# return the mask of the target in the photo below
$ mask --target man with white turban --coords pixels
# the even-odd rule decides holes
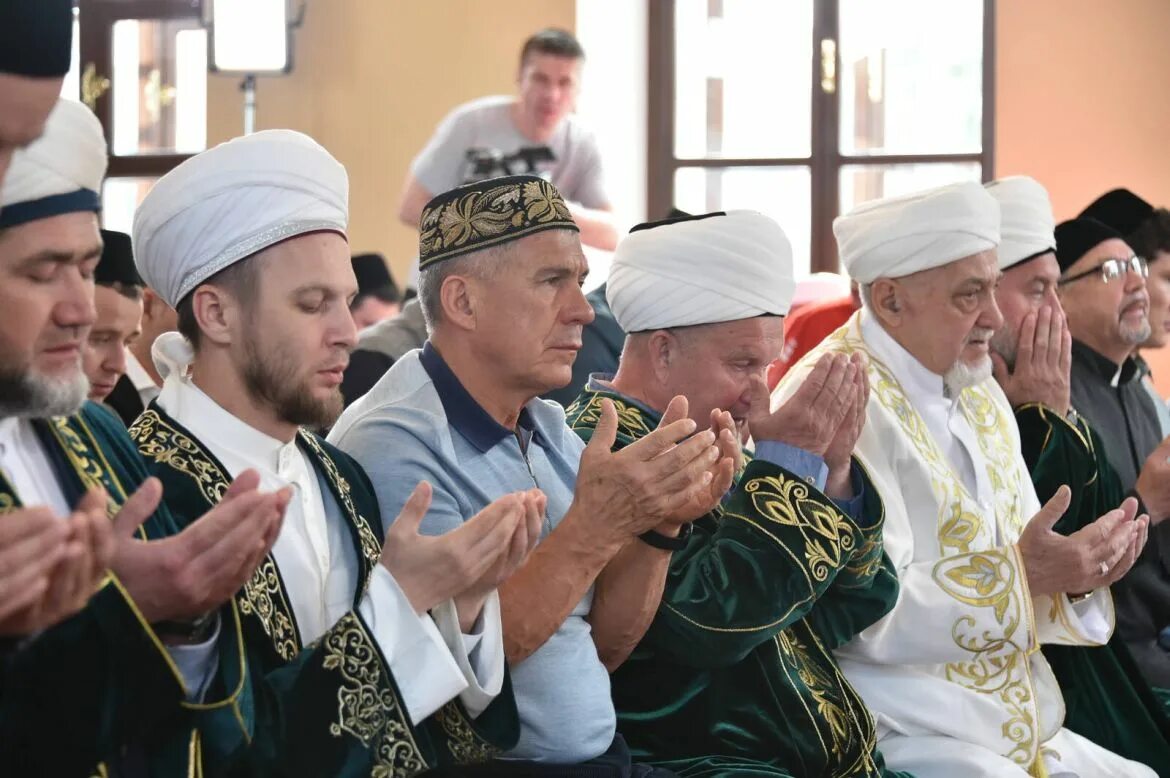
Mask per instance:
[[[238,698],[234,620],[221,606],[250,575],[279,524],[285,497],[259,494],[254,473],[234,483],[231,498],[181,532],[169,511],[158,507],[160,491],[116,417],[85,398],[88,390],[80,350],[94,321],[93,276],[102,248],[96,215],[107,153],[99,122],[83,104],[61,100],[50,115],[43,136],[15,154],[0,191],[0,492],[0,524],[35,511],[53,523],[57,543],[46,545],[44,533],[29,532],[25,549],[43,555],[52,574],[4,597],[26,602],[6,623],[0,702],[0,773],[18,775],[89,776],[95,772],[119,774],[126,765],[167,775],[202,770],[195,714],[184,702],[201,703],[206,711],[228,708]],[[219,731],[210,721],[206,733]]]
[[[430,487],[419,483],[388,534],[367,474],[352,459],[311,431],[332,424],[342,407],[338,385],[357,332],[348,305],[357,291],[347,240],[348,178],[344,167],[310,137],[288,130],[271,130],[228,141],[185,162],[159,180],[136,211],[133,229],[136,261],[143,279],[177,310],[179,331],[161,335],[152,348],[164,387],[130,431],[181,523],[218,502],[233,474],[254,467],[264,485],[294,489],[285,526],[253,578],[236,595],[253,684],[261,687],[250,740],[232,754],[240,772],[338,776],[413,775],[444,764],[482,760],[515,742],[515,706],[507,689],[496,586],[525,556],[540,523],[539,491],[502,495],[461,530],[439,540],[422,538],[416,530],[430,502]]]
[[[421,530],[432,534],[457,533],[485,504],[507,493],[538,486],[549,500],[539,546],[500,590],[505,649],[512,672],[521,730],[518,747],[475,774],[486,776],[646,776],[651,768],[632,764],[629,749],[617,733],[608,673],[622,664],[643,634],[658,606],[674,539],[687,522],[710,511],[730,483],[736,447],[729,420],[697,433],[681,399],[644,439],[615,454],[610,451],[618,421],[613,406],[607,404],[596,440],[588,447],[565,425],[563,408],[539,395],[569,382],[583,327],[594,315],[580,287],[588,270],[575,222],[557,188],[537,176],[509,176],[457,188],[434,198],[423,211],[419,297],[429,330],[428,343],[398,360],[371,390],[345,411],[329,437],[370,471],[384,516],[398,511],[421,478],[434,484],[435,500]]]
[[[1055,255],[1055,223],[1047,192],[1035,179],[1017,175],[987,184],[987,190],[1000,205],[1002,220],[998,258],[1002,274],[995,296],[1005,323],[991,340],[996,379],[1012,406],[1020,433],[1022,452],[1040,501],[1049,500],[1063,484],[1071,489],[1070,507],[1053,529],[1068,536],[1093,522],[1098,516],[1121,504],[1125,496],[1118,476],[1105,455],[1105,444],[1086,420],[1072,409],[1070,398],[1071,338],[1057,291],[1061,271]],[[1066,707],[1065,727],[1112,751],[1152,767],[1159,774],[1170,774],[1170,721],[1135,663],[1118,631],[1104,647],[1045,645],[1042,649],[1061,687]],[[1137,564],[1114,588],[1115,592],[1133,576]]]
[[[875,746],[875,725],[860,697],[841,676],[831,651],[888,612],[897,598],[897,580],[881,546],[882,508],[861,469],[851,464],[851,452],[862,427],[868,389],[860,358],[826,356],[795,397],[771,413],[764,372],[782,346],[783,321],[793,295],[792,256],[788,239],[774,220],[753,211],[734,211],[640,225],[617,247],[606,290],[617,322],[628,332],[616,375],[595,374],[567,413],[569,425],[587,442],[597,433],[604,403],[613,402],[619,421],[615,452],[646,436],[678,394],[686,398],[691,419],[702,425],[732,421],[755,439],[756,453],[718,504],[675,543],[661,605],[635,653],[612,676],[619,728],[636,754],[686,775],[889,775]]]
[[[900,596],[892,611],[837,652],[841,668],[878,718],[878,743],[890,766],[921,776],[1146,776],[1152,773],[1061,727],[1064,711],[1060,689],[1039,648],[1040,644],[1102,645],[1113,630],[1113,609],[1107,586],[1127,571],[1145,539],[1146,516],[1134,521],[1137,501],[1131,500],[1069,538],[1051,531],[1070,501],[1066,486],[1041,509],[1023,457],[1010,405],[991,376],[988,340],[1004,323],[994,298],[1001,219],[999,205],[978,183],[969,182],[866,204],[835,221],[834,228],[845,269],[860,283],[864,308],[801,362],[777,388],[773,402],[786,400],[824,354],[866,354],[871,386],[866,425],[854,450],[885,506],[884,545],[900,579]]]

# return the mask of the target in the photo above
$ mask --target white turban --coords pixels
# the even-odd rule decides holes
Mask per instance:
[[[17,150],[0,188],[0,229],[71,212],[100,210],[101,183],[107,169],[107,150],[100,123],[88,108],[76,101],[59,99],[48,118],[42,135],[27,147]]]
[[[975,182],[963,182],[900,197],[867,202],[835,220],[833,225],[841,261],[849,275],[859,283],[868,284],[879,278],[894,278],[945,265],[968,256],[995,248],[1000,241],[1000,209],[996,202],[981,185]]]
[[[606,296],[618,323],[626,333],[738,320],[767,314],[786,315],[795,289],[790,242],[777,222],[759,213],[745,210],[658,225],[630,233],[616,248],[608,278]]]
[[[1055,251],[1055,222],[1049,196],[1045,188],[1034,179],[1024,176],[1012,176],[988,183],[985,188],[999,204],[1001,211],[1001,239],[998,251],[1000,269],[1005,269],[1043,253]]]
[[[135,213],[133,225],[133,249],[140,275],[172,308],[205,280],[236,262],[290,237],[325,230],[346,234],[348,207],[348,180],[345,168],[309,136],[289,130],[267,130],[223,143],[182,163],[155,184]]]

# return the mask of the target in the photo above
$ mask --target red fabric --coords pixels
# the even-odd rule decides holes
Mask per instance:
[[[769,389],[774,389],[789,368],[846,322],[856,309],[852,297],[848,296],[809,304],[801,307],[786,318],[784,329],[785,338],[780,357],[769,366],[767,377]]]

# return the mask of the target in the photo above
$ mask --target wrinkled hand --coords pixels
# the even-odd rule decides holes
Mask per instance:
[[[497,586],[496,575],[505,576],[518,566],[539,537],[540,524],[533,514],[538,507],[543,518],[543,506],[526,492],[510,493],[496,500],[456,529],[439,536],[423,535],[418,531],[432,500],[432,486],[426,482],[419,482],[388,531],[381,555],[381,563],[391,574],[417,613],[421,614],[448,600],[471,590],[468,601],[480,595],[480,599]]]
[[[851,478],[852,456],[865,425],[870,389],[867,359],[860,351],[851,356],[856,362],[858,368],[852,385],[849,389],[851,396],[844,419],[825,451],[824,458],[828,471],[825,492],[830,498],[838,500],[850,499],[854,497]]]
[[[770,410],[770,400],[764,378],[756,376],[752,384],[752,397],[748,425],[751,435],[756,442],[768,440],[780,442],[823,457],[837,434],[854,400],[853,392],[848,389],[854,385],[860,364],[860,355],[827,354],[821,357],[793,395],[774,411]]]
[[[991,356],[995,376],[1013,408],[1028,403],[1040,403],[1063,415],[1067,414],[1070,406],[1071,336],[1063,313],[1045,304],[1038,312],[1029,313],[1024,319],[1020,329],[1015,366],[1010,373],[1004,359],[993,350]]]
[[[291,493],[289,487],[274,493],[258,492],[259,476],[254,470],[247,470],[234,480],[217,505],[176,535],[149,541],[135,537],[135,531],[157,508],[162,496],[161,482],[154,478],[148,479],[124,504],[114,520],[115,547],[112,568],[147,620],[152,623],[164,620],[191,621],[228,601],[247,581],[271,548],[279,533]]]
[[[45,507],[21,509],[0,518],[0,635],[15,636],[29,635],[52,626],[80,611],[87,603],[104,577],[113,552],[112,531],[105,510],[106,494],[100,490],[90,490],[67,520],[58,519]]]
[[[1150,514],[1151,523],[1158,524],[1170,515],[1170,437],[1166,437],[1154,450],[1146,460],[1135,484],[1135,489]]]
[[[661,525],[676,525],[689,522],[705,514],[717,481],[727,481],[726,470],[735,468],[717,444],[717,434],[710,429],[694,434],[697,425],[687,417],[688,407],[686,399],[680,396],[671,400],[656,430],[616,452],[611,450],[616,440],[617,412],[611,400],[603,399],[600,419],[581,458],[572,510],[579,512],[595,525],[599,537],[620,545],[632,537]]]
[[[1080,594],[1111,584],[1125,575],[1144,546],[1148,531],[1148,517],[1144,515],[1135,519],[1137,500],[1127,498],[1119,508],[1109,512],[1082,529],[1066,537],[1054,531],[1053,527],[1068,508],[1072,491],[1066,486],[1062,486],[1029,522],[1020,537],[1018,545],[1032,595]]]

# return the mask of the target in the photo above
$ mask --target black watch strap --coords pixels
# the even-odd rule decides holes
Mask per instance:
[[[195,618],[189,622],[168,620],[157,622],[151,625],[157,635],[174,638],[193,643],[201,643],[206,641],[212,633],[215,622],[216,611],[212,610]]]
[[[675,538],[660,533],[654,530],[648,530],[638,536],[641,541],[655,548],[672,552],[684,548],[693,530],[691,523],[681,525],[679,533]]]

